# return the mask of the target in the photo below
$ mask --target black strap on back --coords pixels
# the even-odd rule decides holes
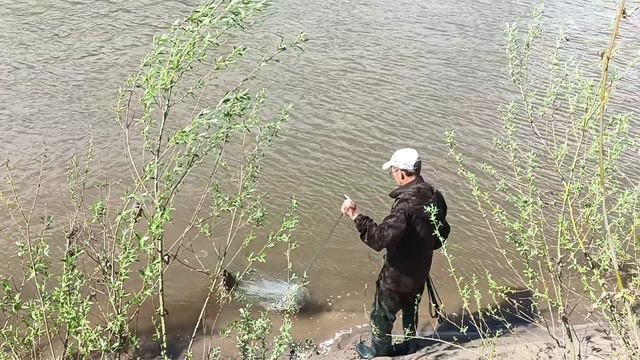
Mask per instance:
[[[442,323],[444,319],[442,314],[441,307],[442,302],[438,293],[433,284],[430,274],[429,273],[426,283],[427,289],[429,296],[430,300],[429,305],[429,313],[432,318],[437,319],[438,323]]]

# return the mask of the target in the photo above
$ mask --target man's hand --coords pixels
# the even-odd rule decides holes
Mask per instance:
[[[341,207],[341,212],[346,215],[350,217],[353,221],[359,215],[359,211],[358,211],[356,203],[352,200],[350,199],[345,199]]]

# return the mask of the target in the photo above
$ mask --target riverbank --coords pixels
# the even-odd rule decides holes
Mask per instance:
[[[482,359],[486,358],[503,359],[561,359],[564,351],[559,348],[544,327],[530,325],[518,328],[510,334],[498,337],[490,344],[479,339],[469,339],[469,341],[455,341],[456,335],[449,332],[441,335],[441,340],[422,340],[422,349],[410,355],[393,357],[399,360],[436,359]],[[596,324],[586,324],[574,328],[580,343],[580,348],[583,359],[599,359],[616,358],[619,348],[607,330]],[[313,355],[310,359],[331,359],[342,360],[359,358],[353,347],[360,341],[367,339],[369,330],[368,325],[363,325],[337,333],[335,338],[319,345],[320,354]],[[430,337],[436,335],[432,332],[421,336]],[[464,335],[458,334],[457,339],[463,339]],[[393,359],[390,357],[382,357],[378,359]]]

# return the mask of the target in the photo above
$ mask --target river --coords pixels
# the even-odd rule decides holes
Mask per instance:
[[[448,249],[462,262],[458,269],[464,274],[482,273],[489,268],[504,284],[517,283],[507,266],[495,261],[492,245],[467,187],[458,175],[443,138],[446,129],[456,129],[461,147],[477,162],[500,161],[491,147],[491,139],[502,129],[497,110],[514,96],[514,89],[507,77],[504,32],[507,23],[527,18],[537,1],[480,1],[276,0],[255,30],[256,39],[274,40],[279,35],[293,36],[304,30],[310,39],[305,52],[289,56],[260,75],[259,82],[268,88],[271,101],[293,103],[293,115],[267,158],[260,188],[270,194],[267,205],[272,209],[284,209],[292,192],[300,201],[300,225],[295,234],[303,246],[297,251],[294,267],[302,271],[338,217],[343,192],[358,202],[363,212],[381,220],[391,203],[387,195],[394,187],[392,180],[380,167],[396,148],[412,146],[422,153],[424,176],[445,192],[453,230]],[[93,130],[102,165],[114,174],[129,172],[120,151],[121,134],[113,115],[117,91],[150,47],[152,36],[186,14],[199,2],[194,0],[174,1],[0,0],[0,157],[10,159],[19,182],[34,185],[44,142],[47,154],[47,181],[52,199],[58,195],[57,184],[63,183],[70,159],[85,146],[89,133]],[[310,272],[310,289],[315,301],[332,305],[319,313],[298,316],[296,336],[324,340],[339,330],[367,322],[374,284],[382,257],[362,245],[352,224],[344,219],[338,226],[331,241]],[[597,69],[600,51],[606,46],[615,6],[613,1],[547,0],[544,15],[554,26],[568,29],[567,49],[586,66]],[[172,277],[167,296],[174,306],[192,310],[171,313],[175,325],[192,323],[206,294],[206,282],[193,280],[189,271]],[[436,254],[432,274],[448,307],[458,306],[453,280],[448,276],[442,256]],[[637,98],[640,91],[639,73],[636,69],[617,93],[622,109],[637,113]],[[10,219],[1,213],[0,250],[5,260],[0,267],[6,273],[15,261],[14,240],[6,229]],[[624,44],[637,53],[640,35],[640,16],[634,16],[625,24]],[[283,259],[273,261],[264,271],[282,273]],[[273,211],[275,219],[283,212]],[[423,306],[422,319],[428,318]]]

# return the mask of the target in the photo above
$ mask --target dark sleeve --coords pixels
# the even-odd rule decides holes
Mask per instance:
[[[391,212],[380,224],[376,224],[370,217],[361,214],[354,220],[358,231],[360,232],[360,237],[363,242],[376,251],[380,251],[384,248],[388,248],[394,246],[404,235],[407,224],[407,213],[402,209],[394,207]]]

